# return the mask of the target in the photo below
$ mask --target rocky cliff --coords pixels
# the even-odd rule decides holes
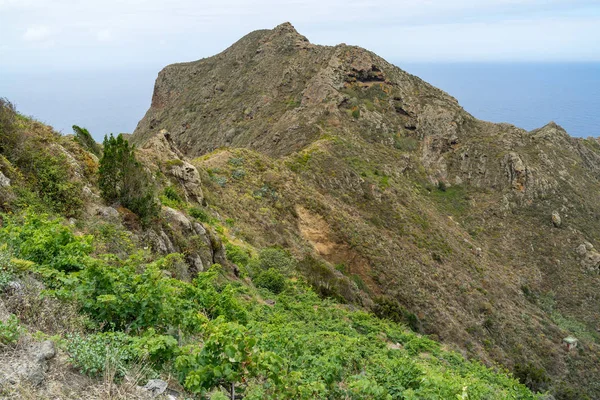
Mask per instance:
[[[594,249],[600,245],[600,145],[597,140],[572,138],[554,122],[531,132],[509,125],[479,121],[462,109],[454,98],[366,50],[344,44],[332,47],[313,45],[287,22],[271,30],[252,32],[215,57],[168,66],[158,75],[150,108],[138,125],[132,139],[144,150],[164,145],[166,131],[169,143],[198,168],[204,191],[185,195],[204,198],[205,205],[224,218],[235,220],[230,234],[257,247],[278,244],[305,261],[305,275],[324,293],[373,309],[391,300],[409,312],[414,328],[435,336],[471,356],[505,365],[534,389],[550,389],[559,398],[600,398],[599,371],[600,281],[600,254]],[[579,348],[566,352],[561,341],[571,334],[579,339]],[[308,260],[323,262],[327,270],[316,270]],[[185,163],[175,177],[188,180]]]

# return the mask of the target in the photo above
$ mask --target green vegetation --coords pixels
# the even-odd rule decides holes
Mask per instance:
[[[11,314],[6,322],[0,321],[0,350],[3,346],[12,345],[17,343],[21,334],[22,330],[19,324],[17,317],[13,314]]]
[[[100,158],[102,151],[101,146],[94,140],[88,130],[84,128],[80,127],[76,125],[73,125],[72,128],[75,134],[75,138],[78,143],[84,148],[90,152]]]
[[[169,207],[177,209],[182,209],[186,207],[186,205],[182,197],[178,192],[173,186],[168,186],[164,188],[163,193],[159,197],[162,204]]]
[[[135,159],[134,146],[130,146],[120,133],[116,138],[112,135],[104,138],[104,152],[100,162],[99,171],[99,185],[103,198],[110,203],[118,203],[134,212],[141,218],[142,222],[147,222],[159,213],[159,205],[155,197],[155,189],[148,174],[140,163]]]
[[[368,399],[467,398],[478,399],[535,398],[527,388],[502,371],[494,371],[454,353],[443,351],[437,343],[410,331],[401,325],[320,297],[293,273],[298,264],[289,254],[278,248],[263,249],[255,259],[239,247],[228,245],[228,258],[254,270],[254,284],[270,290],[262,292],[247,284],[227,277],[224,269],[216,264],[190,282],[179,281],[164,274],[180,258],[178,254],[156,259],[145,253],[132,253],[126,258],[95,254],[88,236],[77,236],[57,219],[31,213],[22,216],[4,217],[7,222],[0,230],[0,240],[6,244],[5,251],[30,263],[2,256],[3,271],[35,277],[48,287],[45,296],[77,307],[91,322],[85,332],[66,333],[59,341],[69,356],[73,366],[85,374],[120,379],[129,369],[141,362],[150,362],[149,375],[175,374],[189,393],[202,399],[221,391],[242,395],[247,399],[316,399],[339,398]],[[8,328],[0,325],[0,337],[12,342],[18,339],[14,334],[16,323],[14,318]],[[266,305],[260,293],[270,296],[273,301]],[[46,246],[53,251],[42,255],[38,249]]]

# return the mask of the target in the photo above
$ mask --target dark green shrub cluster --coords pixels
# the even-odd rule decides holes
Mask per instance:
[[[385,296],[381,296],[373,299],[374,301],[373,311],[376,316],[383,319],[388,319],[395,322],[408,325],[412,330],[418,332],[420,327],[419,321],[416,315],[408,311],[397,302],[397,301]]]
[[[267,289],[276,294],[280,293],[285,289],[286,283],[286,279],[284,275],[278,270],[274,268],[269,268],[269,269],[259,272],[253,279],[254,284],[258,287]]]
[[[76,125],[73,125],[72,128],[74,132],[75,136],[75,140],[84,148],[98,157],[100,157],[102,152],[101,146],[95,141],[87,129],[80,127]]]
[[[169,207],[178,209],[182,209],[185,207],[185,203],[183,199],[176,189],[172,186],[168,186],[164,188],[163,193],[159,197],[162,204]]]
[[[190,207],[188,211],[189,215],[198,220],[202,222],[207,223],[210,221],[210,217],[206,211],[199,207]]]
[[[523,384],[535,392],[540,392],[546,390],[550,381],[550,379],[544,368],[537,366],[530,362],[524,363],[517,363],[514,368],[514,376]]]
[[[227,259],[231,262],[241,267],[246,267],[250,261],[251,257],[249,253],[244,249],[238,246],[236,246],[230,243],[225,244],[226,255]]]
[[[136,159],[134,146],[130,146],[120,133],[116,138],[112,135],[104,138],[104,152],[100,161],[99,172],[99,185],[103,198],[110,203],[119,203],[139,216],[144,223],[159,214],[160,206],[156,198],[155,189],[150,176]]]
[[[360,300],[357,296],[357,285],[348,278],[321,261],[316,259],[310,255],[307,255],[299,262],[297,268],[305,278],[310,286],[322,297],[330,297],[342,302],[354,302],[358,303]]]
[[[5,154],[9,151],[15,148],[16,145],[19,140],[18,133],[16,127],[16,121],[17,113],[14,105],[4,98],[0,98],[0,153]]]
[[[262,249],[260,252],[257,259],[252,261],[250,266],[255,272],[267,270],[272,268],[280,271],[285,274],[291,273],[296,267],[297,262],[289,253],[282,249],[274,247]]]

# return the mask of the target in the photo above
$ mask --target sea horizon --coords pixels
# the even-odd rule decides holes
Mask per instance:
[[[500,123],[508,123],[527,130],[539,128],[553,121],[565,128],[570,135],[576,137],[600,137],[600,62],[407,62],[392,60],[393,64],[455,97],[464,109],[478,119]],[[148,66],[113,69],[77,70],[49,70],[0,71],[0,96],[12,101],[21,113],[38,119],[66,135],[72,133],[71,125],[85,126],[98,142],[108,133],[131,133],[150,105],[154,82],[161,67]]]

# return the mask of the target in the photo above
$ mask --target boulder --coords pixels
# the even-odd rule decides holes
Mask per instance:
[[[42,384],[45,378],[45,375],[48,369],[48,361],[55,357],[56,353],[55,344],[51,341],[45,341],[43,342],[35,342],[31,344],[23,351],[17,352],[13,361],[8,365],[2,365],[0,368],[0,386],[7,383],[15,385],[21,382],[26,382],[33,386],[38,386]]]
[[[551,216],[552,222],[555,227],[560,227],[562,223],[562,221],[559,213],[557,212],[559,211],[553,211]]]
[[[11,182],[12,181],[1,172],[0,173],[0,187],[6,187],[10,186]]]
[[[152,399],[162,394],[167,390],[168,384],[168,383],[162,380],[158,379],[150,379],[147,384],[142,387],[142,389],[149,393]]]

